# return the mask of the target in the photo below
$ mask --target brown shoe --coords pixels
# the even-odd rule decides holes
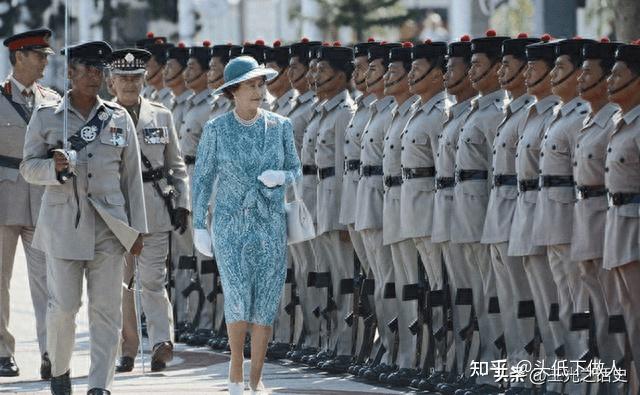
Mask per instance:
[[[152,353],[151,362],[151,372],[161,371],[166,368],[166,363],[172,360],[173,356],[173,346],[170,341],[166,341],[154,345]]]

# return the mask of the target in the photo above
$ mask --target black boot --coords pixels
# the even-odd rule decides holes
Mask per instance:
[[[98,388],[91,388],[87,393],[87,395],[109,395],[111,394],[109,390]]]
[[[13,357],[0,357],[0,377],[12,377],[19,376],[19,369]]]
[[[66,373],[60,376],[52,377],[50,383],[50,387],[52,395],[71,395],[71,386],[70,373],[68,370]]]
[[[48,357],[48,353],[46,352],[42,355],[41,362],[40,373],[42,381],[43,380],[50,380],[51,378],[51,363]]]
[[[116,363],[115,372],[119,373],[130,372],[133,370],[134,366],[134,358],[126,356],[121,356]]]

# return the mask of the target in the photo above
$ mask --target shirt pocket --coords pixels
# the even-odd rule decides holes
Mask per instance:
[[[511,186],[499,186],[501,187],[496,187],[496,192],[495,190],[496,196],[497,196],[503,199],[510,200],[514,200],[518,197],[518,192],[517,187]]]
[[[481,130],[474,126],[464,130],[459,139],[460,143],[464,144],[477,145],[481,145],[486,143],[486,139],[484,135]]]
[[[335,144],[335,139],[334,130],[332,129],[323,129],[325,130],[321,130],[318,134],[317,141],[317,145],[322,146],[333,147]]]

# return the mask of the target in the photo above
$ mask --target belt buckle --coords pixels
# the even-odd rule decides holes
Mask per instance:
[[[608,193],[610,194],[607,195],[607,200],[609,208],[610,207],[614,207],[617,199],[615,198],[615,194]]]
[[[579,200],[583,200],[588,198],[588,195],[585,189],[583,188],[576,188],[576,193],[578,201]]]

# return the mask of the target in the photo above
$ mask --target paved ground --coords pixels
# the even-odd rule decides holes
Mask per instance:
[[[177,345],[175,357],[165,372],[151,374],[148,370],[148,358],[146,362],[146,374],[143,373],[140,357],[136,362],[135,371],[117,376],[112,390],[113,394],[227,394],[226,384],[228,355],[182,345]],[[19,246],[14,271],[11,290],[12,304],[10,326],[12,332],[16,338],[17,362],[21,370],[21,376],[14,378],[0,378],[0,393],[19,394],[49,394],[48,382],[39,381],[39,366],[40,360],[35,331],[35,321],[29,294],[24,254]],[[273,394],[346,394],[350,395],[371,394],[400,394],[401,392],[376,387],[354,381],[346,377],[339,377],[327,375],[293,365],[266,363],[263,381]],[[77,333],[75,350],[71,368],[75,394],[86,393],[86,378],[89,368],[89,358],[88,354],[89,342],[87,312],[85,304],[77,317]],[[248,372],[248,364],[244,371]]]

